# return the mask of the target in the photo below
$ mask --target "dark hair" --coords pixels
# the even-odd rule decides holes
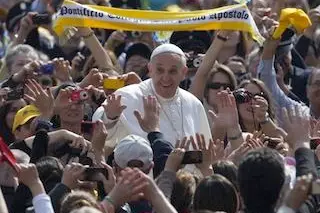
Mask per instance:
[[[90,193],[83,191],[77,190],[79,191],[74,191],[66,195],[63,199],[61,203],[60,213],[69,213],[74,210],[76,209],[80,209],[81,207],[85,207],[85,206],[89,207],[93,207],[99,209],[99,207],[97,203],[97,201]]]
[[[237,166],[231,161],[221,160],[223,161],[219,161],[213,164],[212,166],[214,173],[215,174],[219,174],[223,176],[229,180],[235,187],[238,191],[237,174]]]
[[[2,137],[4,141],[5,141],[7,145],[9,145],[14,142],[15,142],[15,138],[12,132],[12,128],[7,126],[6,119],[7,114],[11,112],[10,111],[14,102],[8,102],[6,103],[0,107],[0,137]],[[21,100],[20,98],[19,100]]]
[[[231,182],[227,179],[220,175],[214,174],[203,179],[198,186],[195,192],[193,205],[195,210],[206,210],[219,211],[223,211],[227,213],[237,213],[238,201],[237,192],[235,188]]]
[[[183,170],[179,170],[177,173],[177,177],[175,183],[174,181],[171,197],[171,203],[175,208],[178,212],[190,212],[191,210],[192,203],[193,197],[197,184],[198,180],[197,179],[194,175],[187,171]]]
[[[263,97],[267,100],[268,104],[268,109],[267,111],[269,115],[269,118],[274,122],[276,122],[276,120],[274,102],[271,95],[269,91],[265,85],[261,80],[254,78],[250,78],[252,79],[242,81],[239,86],[239,88],[243,88],[247,85],[251,83],[255,85],[262,91],[263,95]],[[244,124],[240,114],[239,112],[239,123],[243,131],[246,131]],[[238,108],[238,104],[237,102],[237,106]]]
[[[221,73],[225,74],[228,78],[230,82],[230,84],[234,87],[229,89],[232,90],[233,90],[237,87],[237,83],[236,78],[234,74],[228,66],[222,64],[216,63],[211,70],[208,76],[204,93],[204,97],[207,99],[208,99],[209,84],[211,83],[216,73]]]
[[[36,162],[36,166],[39,174],[39,177],[43,184],[47,192],[54,188],[57,183],[61,182],[61,180],[63,173],[63,166],[60,161],[60,160],[54,157],[48,156],[46,156],[41,158]]]
[[[262,213],[273,212],[274,208],[279,197],[279,194],[284,183],[285,178],[283,162],[279,154],[275,151],[269,148],[262,148],[248,153],[240,163],[238,170],[238,178],[240,193],[243,199],[245,205],[248,212],[258,212]]]

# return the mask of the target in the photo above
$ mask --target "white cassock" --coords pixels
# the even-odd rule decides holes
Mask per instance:
[[[143,97],[150,95],[156,96],[160,106],[160,131],[164,134],[164,138],[172,143],[173,147],[175,144],[177,139],[181,139],[186,136],[195,136],[196,132],[204,135],[207,143],[212,137],[206,113],[202,103],[192,94],[180,88],[178,88],[174,97],[169,99],[165,99],[156,94],[151,78],[138,84],[133,84],[117,90],[114,94],[122,96],[122,105],[127,106],[116,125],[112,129],[108,129],[108,137],[106,142],[106,146],[113,147],[123,138],[130,134],[138,135],[147,139],[147,134],[141,128],[134,114],[134,110],[138,110],[139,112],[144,113],[143,101]],[[94,122],[100,119],[105,123],[113,122],[105,116],[104,107],[99,107],[93,115],[93,122]]]

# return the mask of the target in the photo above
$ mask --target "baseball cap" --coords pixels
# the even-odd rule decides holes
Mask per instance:
[[[161,44],[161,45],[154,49],[151,55],[150,59],[151,61],[154,57],[163,53],[173,53],[183,56],[185,56],[184,52],[177,46],[173,44]]]
[[[14,118],[14,124],[13,122],[12,132],[14,132],[17,128],[18,127],[27,123],[29,120],[38,116],[41,114],[39,110],[33,105],[28,105],[24,107],[17,112]]]
[[[144,170],[149,169],[153,162],[153,152],[151,148],[150,143],[143,138],[139,136],[131,134],[121,140],[114,150],[114,159],[116,164],[121,168],[126,168],[130,162],[134,160],[139,161],[143,163],[142,169]]]

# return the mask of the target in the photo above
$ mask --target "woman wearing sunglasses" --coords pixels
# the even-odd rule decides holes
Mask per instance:
[[[217,93],[228,88],[233,91],[236,87],[236,79],[232,71],[226,66],[221,64],[215,63],[221,50],[224,46],[227,40],[229,35],[232,31],[219,31],[216,35],[210,47],[207,51],[200,66],[197,71],[193,80],[190,88],[190,92],[196,96],[203,104],[206,110],[207,111],[212,110],[213,112],[217,112]],[[212,119],[208,115],[209,123],[212,126]]]
[[[239,123],[241,127],[242,131],[247,132],[262,131],[266,136],[278,138],[286,136],[286,133],[279,127],[277,125],[276,119],[274,111],[274,106],[269,92],[262,81],[253,78],[253,79],[243,81],[239,86],[240,89],[237,89],[234,93],[237,105],[239,118]]]

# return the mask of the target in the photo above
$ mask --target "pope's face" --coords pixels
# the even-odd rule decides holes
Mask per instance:
[[[149,75],[152,79],[155,89],[158,95],[162,96],[164,98],[170,98],[174,96],[179,85],[182,80],[184,80],[186,73],[188,69],[184,61],[181,56],[177,54],[167,53],[156,55],[148,65],[149,71]]]

